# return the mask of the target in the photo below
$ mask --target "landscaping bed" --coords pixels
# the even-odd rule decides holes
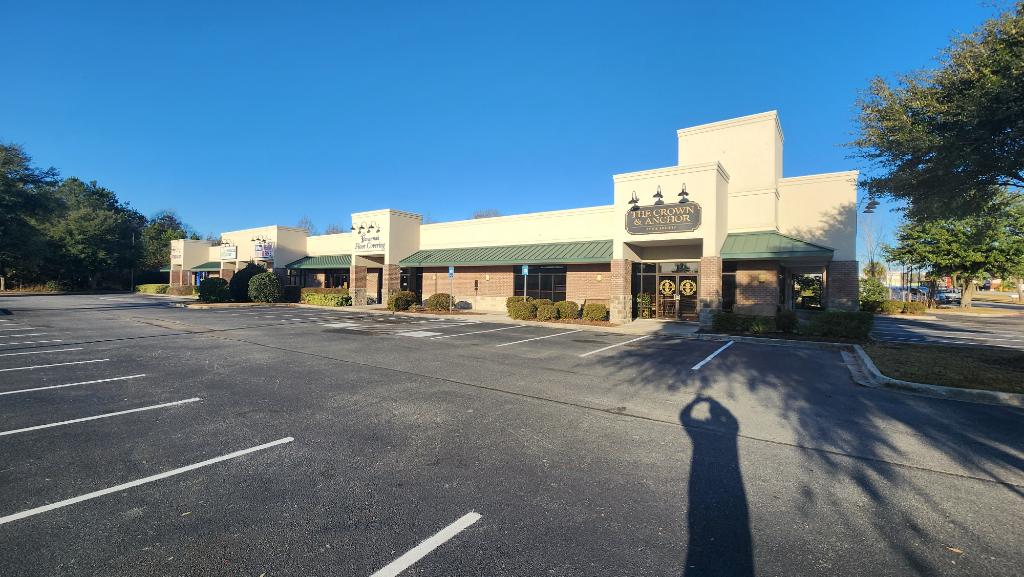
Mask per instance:
[[[863,349],[867,352],[881,373],[892,378],[912,382],[962,388],[1024,394],[1024,351],[990,348],[959,347],[924,344],[888,343],[863,344]]]

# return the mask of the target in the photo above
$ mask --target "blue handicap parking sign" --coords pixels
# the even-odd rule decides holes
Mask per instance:
[[[453,278],[455,274],[455,267],[453,266],[449,266],[448,269],[448,276],[449,278]]]
[[[527,265],[522,265],[522,275],[526,276],[528,273],[529,266]]]

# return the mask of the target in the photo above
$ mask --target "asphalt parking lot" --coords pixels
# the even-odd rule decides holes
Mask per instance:
[[[166,300],[129,295],[0,298],[0,333],[0,563],[4,575],[516,575],[1019,575],[1024,562],[1024,410],[919,397],[854,385],[838,351],[579,331],[572,327],[478,323],[472,316],[435,318],[282,307],[206,310],[172,308]]]
[[[872,335],[876,340],[893,342],[926,343],[959,346],[990,347],[1008,348],[1024,350],[1024,306],[994,303],[978,303],[974,306],[980,309],[987,309],[1006,315],[989,317],[942,313],[930,313],[935,317],[931,319],[919,319],[912,317],[877,317]]]

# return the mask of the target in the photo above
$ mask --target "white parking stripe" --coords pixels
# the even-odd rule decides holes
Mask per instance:
[[[6,346],[14,345],[31,344],[48,343],[63,342],[63,339],[53,339],[49,340],[29,341],[5,342],[0,342],[0,345],[8,345]]]
[[[60,352],[83,350],[83,347],[78,347],[74,348],[60,349],[55,349],[43,351],[34,351],[26,352],[10,353],[0,354],[0,357],[9,356],[27,355],[34,354],[42,354]]]
[[[480,519],[481,515],[475,512],[470,512],[441,530],[369,577],[395,577],[441,545],[445,543]]]
[[[204,467],[293,441],[293,437],[286,437],[275,441],[247,449],[238,451],[190,465],[129,482],[46,505],[23,511],[0,518],[0,524],[4,524],[81,502],[121,491]]]
[[[39,391],[76,386],[108,382],[139,378],[147,376],[144,374],[126,376],[102,379],[80,382],[31,388],[11,391],[0,392],[0,396]]]
[[[25,333],[23,334],[16,334],[0,335],[0,338],[17,338],[33,336],[39,336],[49,334],[47,333]]]
[[[538,337],[512,342],[496,345],[497,347],[501,347],[527,342],[544,339],[580,332],[581,332],[582,328],[577,330],[569,331]]]
[[[407,331],[405,332],[398,332],[394,334],[397,336],[420,337],[431,337],[442,334],[442,333],[430,331]]]
[[[165,403],[144,407],[80,418],[64,421],[5,431],[0,431],[0,436],[5,436],[55,427],[111,417],[144,411],[152,410],[189,403],[200,401],[200,398],[192,398],[183,400]]]
[[[691,370],[698,370],[713,359],[722,352],[733,344],[734,344],[734,341],[728,341],[727,343],[712,353],[700,362],[694,366],[693,366]]]
[[[456,337],[470,335],[493,332],[525,327],[525,325],[517,325],[513,326],[508,326],[499,328],[463,333],[433,337],[435,339],[443,339]]]
[[[27,370],[39,368],[44,368],[60,366],[83,364],[101,362],[109,361],[111,359],[95,359],[97,360],[92,360],[69,362],[51,364],[31,366],[0,369],[0,372],[4,372],[22,370]]]
[[[31,330],[35,330],[35,327],[20,327],[18,328],[0,328],[0,331],[14,331]]]
[[[608,350],[614,348],[632,343],[644,339],[649,338],[649,335],[632,339],[624,342],[611,345],[578,355],[581,357],[586,357],[590,355]]]

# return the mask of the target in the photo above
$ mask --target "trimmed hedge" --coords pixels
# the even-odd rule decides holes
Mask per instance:
[[[822,311],[814,314],[806,325],[804,332],[810,335],[837,338],[857,339],[864,340],[868,338],[874,322],[874,315],[868,312]]]
[[[795,312],[791,310],[784,310],[779,311],[776,315],[775,320],[776,329],[781,332],[786,333],[794,333],[798,331],[799,327],[799,321]]]
[[[250,279],[248,293],[249,299],[254,302],[271,303],[280,302],[282,298],[282,292],[280,282],[276,275],[271,272],[264,272],[255,275]]]
[[[69,282],[61,280],[49,280],[45,282],[44,287],[45,291],[52,292],[67,292],[71,290],[71,285]]]
[[[528,320],[536,318],[537,312],[537,306],[533,301],[529,300],[526,301],[520,300],[510,304],[509,316],[513,319],[520,320]]]
[[[712,329],[721,332],[753,332],[753,328],[756,323],[759,331],[766,332],[764,329],[767,325],[764,319],[774,320],[770,317],[766,317],[751,315],[744,315],[721,311],[713,314],[712,319]]]
[[[913,315],[920,315],[925,313],[927,309],[927,304],[923,302],[915,301],[908,301],[904,303],[903,312],[904,314]]]
[[[148,294],[166,294],[170,284],[140,284],[135,287],[136,292]]]
[[[311,292],[302,294],[301,298],[301,302],[305,304],[324,306],[352,306],[352,298],[349,294]]]
[[[579,305],[573,301],[561,301],[554,304],[558,309],[560,318],[569,319],[579,319],[580,311]]]
[[[392,311],[404,311],[409,309],[412,305],[416,304],[416,293],[409,291],[399,291],[389,296],[387,303],[387,308]]]
[[[454,298],[450,295],[446,293],[436,293],[424,301],[424,306],[431,311],[446,311],[454,307],[455,303]]]
[[[348,288],[332,288],[310,287],[305,287],[300,289],[300,295],[315,294],[326,294],[349,295],[350,293]]]
[[[590,303],[584,305],[582,313],[582,318],[586,320],[597,321],[602,321],[607,320],[608,314],[608,309],[604,304],[596,303]]]
[[[173,285],[168,287],[166,294],[170,295],[179,296],[194,296],[196,293],[196,287],[192,286],[184,285]]]
[[[897,300],[887,300],[883,302],[882,301],[879,311],[884,314],[897,314],[903,312],[903,301]]]
[[[201,302],[212,303],[220,303],[230,301],[231,294],[229,288],[229,284],[227,280],[217,277],[210,277],[201,281],[198,290],[198,297]]]
[[[518,296],[514,296],[506,298],[506,309],[510,317],[512,310],[512,305],[517,302],[532,301],[532,297],[528,297]]]
[[[543,298],[545,299],[534,299],[535,304],[539,307],[545,305],[553,305],[554,303],[555,302],[550,299],[549,299]]]
[[[251,279],[257,275],[267,272],[265,267],[249,262],[243,269],[236,272],[229,281],[229,286],[232,300],[236,302],[250,302],[249,287]]]
[[[553,304],[542,304],[537,306],[536,315],[537,320],[547,321],[559,319],[559,309]]]

